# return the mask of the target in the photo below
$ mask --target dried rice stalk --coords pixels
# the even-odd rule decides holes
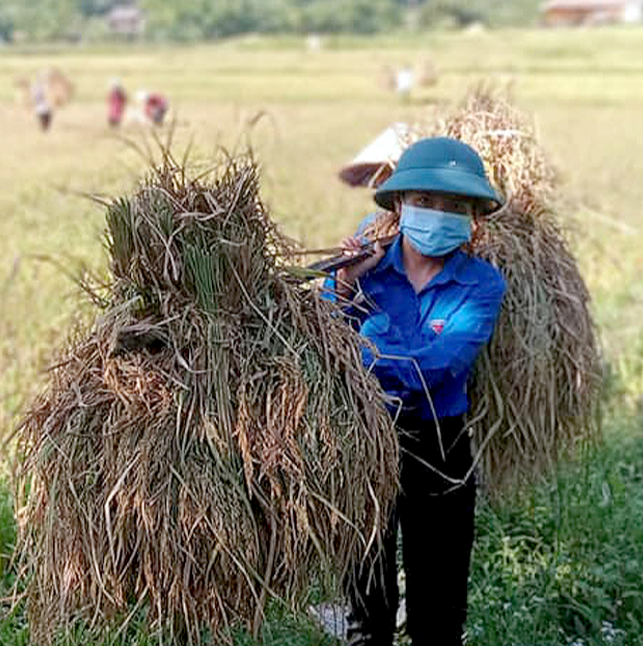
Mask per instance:
[[[277,232],[259,198],[257,169],[251,159],[231,159],[211,181],[190,179],[167,153],[163,163],[133,197],[113,201],[107,214],[113,281],[106,295],[109,304],[92,330],[80,333],[63,353],[46,390],[35,402],[20,428],[21,486],[20,539],[32,640],[49,644],[57,631],[78,617],[99,625],[115,621],[134,601],[147,604],[150,625],[169,630],[172,639],[196,644],[204,627],[229,640],[228,627],[239,620],[258,631],[268,596],[296,605],[314,580],[323,582],[346,575],[378,539],[397,489],[397,439],[378,383],[362,369],[358,335],[346,329],[330,305],[312,291],[287,280],[280,267],[291,260],[291,244]]]
[[[478,361],[470,392],[472,408],[470,417],[483,479],[492,496],[500,494],[511,485],[528,482],[553,466],[562,453],[573,448],[579,440],[598,437],[599,352],[595,328],[589,308],[590,297],[555,215],[556,173],[547,161],[527,120],[495,88],[482,85],[468,94],[462,106],[439,122],[415,127],[408,143],[426,136],[450,136],[468,143],[480,153],[493,184],[509,199],[505,209],[477,222],[470,251],[499,268],[507,282],[507,292],[493,339]],[[399,223],[396,214],[383,213],[366,233],[379,238],[397,232]]]

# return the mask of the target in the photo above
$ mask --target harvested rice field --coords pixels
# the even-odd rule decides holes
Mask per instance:
[[[465,96],[481,83],[500,88],[526,121],[513,125],[538,144],[545,181],[521,189],[523,213],[535,213],[550,186],[555,186],[556,211],[542,238],[555,250],[563,230],[565,262],[550,262],[549,272],[582,301],[561,307],[570,339],[586,339],[580,364],[565,364],[541,390],[565,400],[565,382],[581,383],[598,361],[581,291],[576,291],[577,271],[584,280],[602,348],[604,443],[581,453],[514,499],[511,494],[480,505],[468,628],[472,644],[639,644],[643,625],[641,492],[636,490],[643,468],[643,261],[641,217],[643,162],[637,148],[643,136],[643,30],[607,29],[444,33],[372,39],[330,39],[311,52],[303,40],[250,38],[191,48],[54,49],[0,50],[0,134],[4,151],[0,174],[0,420],[4,444],[0,538],[3,597],[26,590],[31,606],[3,604],[0,642],[89,644],[157,643],[168,636],[146,632],[155,619],[180,609],[188,621],[175,633],[187,643],[217,643],[220,626],[244,618],[232,631],[237,644],[302,644],[336,643],[293,607],[327,600],[326,555],[374,531],[378,507],[390,498],[390,457],[397,449],[364,374],[351,391],[342,376],[358,355],[350,339],[311,343],[318,325],[333,331],[334,317],[321,312],[305,291],[296,305],[290,284],[277,270],[292,251],[291,238],[309,248],[336,245],[372,207],[368,189],[350,188],[339,181],[337,170],[391,122],[421,123],[426,130],[461,132],[471,125],[454,117]],[[211,395],[249,411],[245,432],[252,433],[254,412],[286,392],[313,392],[306,410],[272,410],[282,438],[293,415],[309,420],[311,450],[331,426],[358,430],[342,436],[333,474],[322,465],[311,476],[288,447],[262,445],[244,455],[243,469],[254,503],[227,492],[232,509],[204,511],[212,494],[201,479],[203,499],[186,504],[185,526],[162,529],[164,549],[152,554],[128,543],[128,516],[117,520],[118,536],[102,533],[114,570],[103,573],[121,597],[107,596],[91,562],[104,513],[92,518],[91,487],[84,489],[87,532],[45,531],[29,545],[37,554],[43,537],[69,552],[80,539],[88,541],[66,573],[41,558],[37,579],[12,590],[18,568],[33,566],[27,557],[9,563],[16,523],[12,509],[14,478],[15,425],[49,378],[44,371],[55,358],[73,364],[27,418],[27,436],[38,449],[20,454],[40,479],[118,483],[124,506],[135,510],[156,474],[129,476],[140,458],[161,469],[163,459],[141,458],[115,442],[111,453],[89,452],[76,444],[71,428],[63,462],[38,445],[42,421],[70,429],[71,420],[86,428],[105,416],[126,427],[133,409],[148,420],[139,435],[149,450],[174,456],[182,476],[200,482],[193,437],[226,444],[241,434],[238,428],[203,429],[196,421]],[[111,313],[94,334],[79,333],[66,355],[62,348],[72,329],[86,330],[96,312],[77,280],[89,276],[94,287],[135,254],[142,281],[162,315],[162,377],[188,384],[176,356],[186,350],[206,364],[234,363],[234,383],[190,381],[193,401],[143,377],[144,366],[121,363],[113,349],[120,331],[129,327],[132,297],[125,282],[109,293]],[[191,253],[177,259],[189,278],[185,295],[148,279],[179,271],[127,246],[126,206],[111,198],[134,195],[145,227],[161,193],[184,210],[213,194],[225,211],[239,190],[251,219],[208,234],[208,218],[185,238]],[[113,76],[118,76],[132,99],[140,88],[162,91],[171,100],[170,124],[155,131],[131,117],[117,132],[107,126],[106,92]],[[57,66],[74,84],[74,98],[55,113],[51,130],[44,134],[19,99],[15,79]],[[296,348],[297,362],[273,361],[229,319],[231,347],[215,358],[202,347],[209,335],[221,335],[220,301],[208,301],[219,280],[232,285],[226,297],[247,307],[244,317],[269,347]],[[81,602],[128,620],[111,634],[87,617],[61,636],[51,633],[52,617],[69,617],[77,606],[52,595],[50,575],[82,586]],[[198,254],[210,235],[232,241],[239,233],[250,237],[264,267],[245,257],[243,280]],[[436,83],[415,88],[409,100],[401,100],[384,84],[385,68],[410,62],[435,66]],[[356,455],[370,455],[379,472],[354,476],[383,483],[375,507],[340,486]],[[181,167],[185,151],[195,185],[161,174],[141,188],[151,160],[162,162],[158,141],[170,146]],[[195,408],[194,427],[177,446],[155,446],[149,431],[170,423],[183,405]],[[255,153],[214,189],[208,173],[225,150],[235,158],[250,145]],[[209,563],[206,545],[234,523],[249,545],[242,556],[221,539],[222,557]],[[510,423],[528,429],[549,424],[550,410],[521,408]],[[179,594],[166,565],[198,563],[197,574]],[[298,540],[302,524],[317,521],[321,543],[312,552]],[[252,568],[260,570],[289,603],[271,606]],[[41,516],[50,487],[17,521],[49,525]],[[232,562],[237,565],[223,596],[203,593]],[[117,394],[78,408],[74,397],[85,388]],[[277,542],[269,521],[291,515],[293,532]],[[75,502],[73,485],[52,505],[59,519]],[[271,480],[270,460],[283,461],[293,481]],[[162,526],[162,509],[142,509],[150,533]],[[492,457],[508,483],[507,451],[500,443]],[[480,252],[502,263],[507,251],[485,240]],[[267,302],[285,317],[273,325],[255,305]],[[369,414],[338,419],[339,399]],[[272,392],[264,402],[255,384],[269,374]],[[125,571],[138,558],[143,579],[126,580]],[[186,303],[197,304],[212,317],[185,316]],[[540,313],[516,298],[527,323]],[[310,564],[319,578],[302,576],[296,560]],[[242,505],[263,506],[264,525]],[[592,406],[585,400],[568,406],[586,416]],[[268,544],[268,564],[252,560]],[[326,512],[315,515],[313,500],[328,503]],[[191,539],[174,553],[181,531]],[[565,429],[576,429],[583,422],[567,418]],[[143,590],[155,604],[136,603]],[[503,128],[491,118],[484,128]],[[111,204],[108,235],[105,204]],[[256,179],[262,205],[254,201]],[[266,605],[268,620],[256,620]],[[596,398],[594,385],[582,390]]]

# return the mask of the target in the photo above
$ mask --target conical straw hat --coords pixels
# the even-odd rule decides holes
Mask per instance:
[[[341,180],[352,186],[375,186],[388,178],[407,144],[411,126],[401,122],[395,122],[381,133],[369,144],[349,163],[340,169],[339,176]]]

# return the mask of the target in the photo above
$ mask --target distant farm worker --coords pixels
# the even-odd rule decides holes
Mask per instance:
[[[169,106],[167,99],[161,94],[157,92],[150,93],[147,93],[145,99],[145,113],[148,119],[153,123],[158,126],[162,125]]]
[[[51,104],[47,96],[46,87],[44,80],[39,79],[34,82],[31,91],[32,97],[32,101],[34,112],[42,130],[47,131],[50,127],[53,115],[53,112]]]
[[[496,268],[461,249],[471,238],[473,224],[501,206],[501,199],[487,179],[481,158],[471,147],[454,139],[441,137],[420,140],[405,150],[391,176],[375,190],[375,202],[399,217],[399,233],[387,250],[377,242],[372,255],[358,264],[338,270],[334,279],[326,282],[335,295],[348,300],[349,318],[374,347],[364,346],[363,361],[377,377],[386,392],[400,404],[396,408],[401,451],[401,491],[381,549],[369,565],[356,572],[347,590],[351,608],[348,624],[349,643],[354,646],[392,646],[399,598],[397,583],[396,546],[398,522],[401,526],[403,561],[406,578],[407,631],[414,645],[461,646],[467,607],[467,582],[474,531],[475,482],[472,473],[473,462],[465,420],[468,409],[467,382],[477,355],[491,337],[505,291],[505,282]],[[346,254],[354,254],[362,242],[363,223],[356,236],[342,242]]]
[[[118,127],[121,123],[124,115],[127,102],[127,95],[119,79],[111,79],[110,86],[107,100],[108,104],[108,122],[111,127]]]
[[[415,79],[413,70],[411,66],[407,64],[397,71],[396,78],[396,90],[399,97],[403,100],[408,101],[410,98],[412,89],[414,85]]]

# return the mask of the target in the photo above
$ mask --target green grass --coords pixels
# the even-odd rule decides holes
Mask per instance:
[[[166,91],[177,113],[176,139],[179,150],[193,139],[195,160],[206,165],[220,144],[230,149],[250,139],[263,166],[263,193],[284,231],[312,246],[337,244],[373,205],[368,192],[342,186],[336,171],[390,122],[424,120],[458,99],[472,82],[489,78],[511,84],[516,103],[533,116],[542,143],[561,172],[563,191],[579,230],[573,244],[591,292],[609,367],[606,445],[586,460],[563,467],[555,480],[541,486],[529,497],[480,508],[473,574],[469,628],[475,645],[600,643],[605,621],[619,630],[611,644],[639,644],[643,614],[641,602],[643,551],[643,432],[638,411],[643,391],[643,298],[640,206],[643,202],[643,159],[639,151],[643,97],[643,28],[613,28],[590,30],[510,30],[467,33],[394,34],[375,38],[340,37],[326,40],[321,52],[308,52],[301,38],[246,38],[213,46],[176,47],[3,49],[0,53],[0,137],[4,157],[0,169],[0,433],[6,438],[41,382],[40,371],[75,319],[86,315],[72,281],[43,255],[73,267],[83,264],[99,275],[105,273],[106,259],[101,244],[104,212],[78,193],[120,194],[132,188],[146,164],[106,127],[105,94],[109,78],[118,74],[132,94],[141,87]],[[14,78],[34,75],[49,64],[58,66],[76,83],[75,101],[55,115],[52,132],[44,135],[36,129],[32,115],[14,102]],[[438,71],[437,85],[417,89],[410,103],[402,103],[381,85],[383,67],[432,60]],[[323,644],[323,637],[305,620],[280,612],[268,622],[265,644]],[[0,491],[0,555],[8,554],[15,534],[7,475]],[[24,616],[22,611],[0,622],[0,645],[27,644]],[[138,624],[122,643],[147,643]],[[140,143],[145,134],[132,125],[120,133]],[[13,575],[1,555],[2,582],[6,591]],[[86,634],[74,637],[78,643],[104,643]],[[245,136],[248,124],[258,115],[263,115]]]
[[[469,627],[474,644],[563,645],[581,639],[587,646],[611,643],[604,636],[610,625],[615,632],[613,644],[632,645],[643,643],[641,632],[643,617],[643,524],[640,519],[643,508],[643,437],[611,436],[608,442],[585,461],[563,466],[556,480],[535,490],[529,499],[495,507],[484,505],[478,516],[478,536],[473,564]]]

